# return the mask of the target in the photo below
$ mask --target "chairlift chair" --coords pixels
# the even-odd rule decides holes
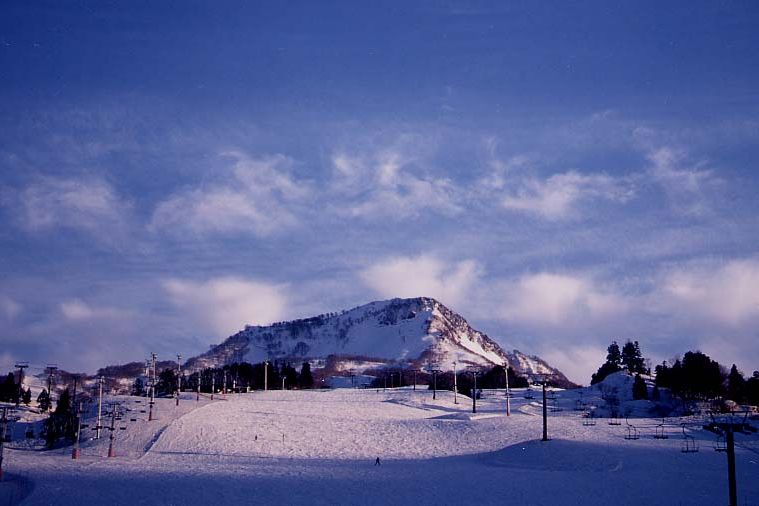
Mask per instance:
[[[682,443],[681,450],[682,453],[695,453],[699,451],[697,443],[694,437],[689,435],[685,431],[685,424],[683,424],[682,429],[684,438]]]
[[[727,445],[725,437],[724,432],[720,431],[717,439],[715,442],[714,447],[715,451],[719,452],[723,452],[727,451]]]
[[[608,425],[615,426],[621,426],[621,420],[615,416],[611,416],[609,420]]]
[[[596,425],[596,421],[594,415],[592,411],[588,411],[583,414],[584,419],[583,417],[582,425],[585,426],[594,426]]]
[[[664,428],[663,424],[659,424],[655,429],[654,439],[668,439],[668,435],[664,433]]]
[[[632,424],[630,424],[628,419],[626,417],[625,422],[626,420],[627,430],[627,434],[623,437],[627,440],[635,440],[639,439],[639,432],[637,428]]]

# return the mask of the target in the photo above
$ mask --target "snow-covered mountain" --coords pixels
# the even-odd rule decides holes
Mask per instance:
[[[240,361],[259,362],[268,359],[282,359],[294,361],[310,360],[317,366],[337,373],[352,370],[358,373],[366,370],[399,365],[420,368],[434,367],[444,371],[452,370],[456,361],[459,370],[469,366],[509,365],[519,374],[552,373],[559,383],[571,384],[561,372],[553,368],[538,357],[525,355],[517,350],[507,352],[486,335],[472,328],[465,319],[435,299],[423,297],[408,299],[396,299],[374,302],[345,311],[265,326],[249,326],[203,354],[189,360],[186,367],[192,370]]]

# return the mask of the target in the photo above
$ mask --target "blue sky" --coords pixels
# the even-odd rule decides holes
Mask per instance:
[[[36,2],[6,2],[0,28],[0,366],[19,360],[89,371],[106,364],[142,359],[149,353],[194,355],[247,323],[263,323],[348,308],[383,297],[427,295],[437,297],[507,347],[543,356],[582,383],[598,365],[610,340],[637,339],[655,363],[694,348],[749,372],[759,368],[759,245],[757,157],[759,153],[758,9],[754,2],[371,2]]]

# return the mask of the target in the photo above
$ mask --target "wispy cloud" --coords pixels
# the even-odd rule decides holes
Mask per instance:
[[[19,192],[15,198],[8,199],[15,210],[18,222],[28,233],[42,233],[58,228],[68,228],[86,232],[97,240],[114,243],[124,240],[129,232],[133,204],[120,196],[110,184],[100,178],[72,179],[48,177],[42,177]]]
[[[388,149],[368,156],[350,154],[343,152],[337,152],[332,156],[333,174],[331,186],[339,202],[336,206],[339,213],[350,216],[365,218],[379,218],[388,217],[399,219],[418,217],[424,210],[447,215],[457,215],[463,210],[459,203],[458,189],[450,179],[421,173],[414,159],[397,150]]]
[[[0,314],[6,321],[10,321],[15,319],[21,312],[23,308],[21,304],[6,295],[0,295]]]
[[[393,257],[382,260],[362,270],[359,275],[363,282],[382,298],[427,296],[436,298],[445,304],[455,306],[464,303],[481,275],[481,269],[475,261],[467,260],[449,263],[430,255],[421,255],[414,257]]]
[[[201,281],[174,279],[168,279],[163,282],[163,287],[169,296],[171,301],[180,311],[182,316],[195,322],[207,331],[213,332],[220,337],[225,337],[241,329],[247,324],[267,324],[283,319],[286,313],[288,299],[286,286],[237,277],[222,277]]]
[[[686,152],[667,147],[663,147],[649,153],[648,158],[652,165],[648,172],[655,183],[659,184],[665,192],[674,211],[681,214],[695,216],[703,215],[711,211],[709,191],[719,184],[719,180],[712,170],[706,169],[703,162],[688,166]]]
[[[238,152],[224,153],[235,161],[232,168],[223,181],[182,191],[170,196],[157,206],[150,224],[152,230],[172,230],[179,233],[189,231],[197,234],[214,233],[245,233],[263,236],[297,225],[299,221],[294,209],[311,194],[308,182],[296,179],[291,173],[293,162],[291,158],[281,155],[259,158],[250,158]]]
[[[501,201],[503,207],[509,210],[524,212],[545,219],[555,221],[581,217],[579,205],[596,200],[603,200],[623,203],[631,199],[634,193],[628,181],[602,174],[588,174],[575,171],[569,171],[564,173],[555,174],[545,179],[531,177],[523,179],[515,184],[507,186],[506,194]]]
[[[60,311],[65,319],[74,322],[83,322],[97,320],[104,320],[125,317],[128,313],[122,310],[110,307],[94,306],[85,302],[80,299],[70,299],[60,303]]]

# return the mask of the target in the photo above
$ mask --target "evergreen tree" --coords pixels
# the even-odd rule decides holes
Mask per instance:
[[[746,381],[743,376],[737,368],[735,364],[733,364],[727,379],[727,393],[726,391],[727,398],[736,402],[742,402],[745,395],[745,387]]]
[[[4,380],[0,385],[0,402],[16,402],[18,395],[18,390],[13,373],[8,373]]]
[[[644,399],[648,399],[647,387],[645,382],[640,375],[641,374],[636,374],[633,384],[632,389],[632,395],[634,400]]]
[[[745,392],[746,398],[749,403],[753,405],[759,405],[759,371],[754,371],[752,377],[747,380],[745,386]]]
[[[300,374],[298,380],[298,384],[300,389],[306,389],[313,388],[314,382],[309,362],[303,362]]]
[[[48,411],[51,407],[51,401],[50,396],[46,389],[43,389],[40,393],[37,398],[37,402],[38,406],[41,411]]]
[[[296,369],[288,362],[282,369],[281,373],[285,380],[285,385],[287,389],[291,389],[298,386],[298,374]]]
[[[56,404],[55,414],[60,415],[65,415],[71,413],[71,395],[67,387],[60,396]]]
[[[177,376],[175,370],[172,368],[165,368],[159,375],[156,387],[156,395],[172,396],[177,388]]]
[[[145,390],[144,381],[139,377],[135,379],[135,380],[132,386],[131,394],[135,396],[142,396],[145,394]]]
[[[22,398],[22,402],[27,406],[29,406],[31,402],[32,397],[32,393],[30,388],[29,388],[23,393]]]
[[[635,373],[644,374],[648,372],[645,367],[645,361],[643,358],[638,341],[633,342],[628,340],[623,347],[621,353],[621,365],[631,373]]]
[[[601,382],[610,374],[620,371],[621,369],[620,365],[622,360],[619,347],[616,341],[614,341],[607,347],[607,353],[606,362],[600,366],[597,372],[592,375],[591,380],[591,385]]]
[[[607,363],[618,368],[618,371],[622,361],[622,358],[619,346],[616,341],[613,341],[607,349],[607,353],[606,362]]]

